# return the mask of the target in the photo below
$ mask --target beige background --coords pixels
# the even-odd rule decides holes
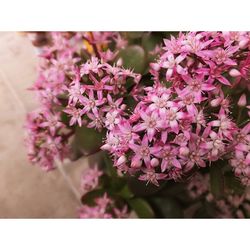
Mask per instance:
[[[57,170],[47,173],[44,172],[36,166],[32,166],[27,160],[26,153],[23,141],[24,132],[23,125],[26,112],[35,109],[36,105],[33,93],[27,89],[33,82],[36,76],[36,70],[37,58],[35,50],[28,38],[17,33],[11,32],[0,32],[0,218],[72,218],[77,217],[77,209],[80,205],[79,196],[80,198],[79,180],[82,169],[86,163],[86,159],[81,159],[76,162],[62,165],[61,171]]]

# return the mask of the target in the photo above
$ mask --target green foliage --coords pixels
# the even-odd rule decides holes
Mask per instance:
[[[153,197],[150,199],[150,203],[155,211],[156,211],[157,217],[162,218],[182,218],[183,216],[183,212],[181,208],[179,203],[173,198],[167,197]]]
[[[88,128],[84,126],[82,127],[76,127],[74,140],[73,143],[74,150],[76,150],[81,152],[84,154],[92,154],[96,152],[100,149],[100,147],[102,144],[102,140],[104,136],[104,134],[97,131],[93,129]]]
[[[128,203],[133,210],[135,211],[139,218],[152,218],[154,217],[154,213],[151,207],[147,201],[141,198],[136,198],[128,200]]]
[[[137,45],[131,45],[121,50],[117,58],[122,58],[124,68],[132,69],[137,73],[143,73],[145,69],[146,65],[146,57],[144,49],[141,46]]]
[[[210,189],[213,195],[216,199],[222,198],[224,194],[224,177],[222,169],[222,166],[219,165],[223,163],[220,160],[218,163],[214,164],[210,167]]]

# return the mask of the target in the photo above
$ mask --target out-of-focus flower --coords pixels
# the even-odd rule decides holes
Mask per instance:
[[[81,206],[79,210],[79,217],[82,218],[101,218],[105,219],[114,218],[126,218],[129,216],[127,212],[127,208],[128,207],[124,206],[120,209],[121,208],[116,207],[114,201],[110,198],[108,196],[106,192],[104,195],[95,199],[95,205],[92,206],[86,205]]]
[[[99,177],[103,175],[103,172],[101,170],[100,171],[96,165],[94,168],[88,168],[83,171],[81,178],[81,187],[84,192],[88,192],[93,190],[97,188],[99,184]]]

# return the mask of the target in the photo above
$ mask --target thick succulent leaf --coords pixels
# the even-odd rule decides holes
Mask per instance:
[[[136,213],[139,218],[154,218],[154,213],[151,207],[147,201],[141,198],[136,198],[128,200],[128,202],[130,206]]]
[[[98,132],[93,129],[88,128],[83,126],[84,127],[77,127],[75,133],[74,141],[73,142],[75,150],[77,150],[85,154],[93,154],[99,150],[101,145],[102,145],[103,133]]]
[[[222,198],[224,194],[224,177],[222,169],[222,166],[220,166],[220,162],[219,161],[217,165],[217,163],[211,166],[210,169],[210,189],[213,195],[216,199]]]
[[[183,212],[179,204],[175,199],[168,197],[156,197],[150,199],[150,203],[155,212],[157,217],[160,218],[183,218]]]
[[[124,68],[131,69],[132,69],[137,73],[143,73],[146,65],[145,58],[145,52],[143,48],[141,46],[137,45],[132,45],[130,46],[129,46],[119,52],[118,59],[121,58],[122,58]]]

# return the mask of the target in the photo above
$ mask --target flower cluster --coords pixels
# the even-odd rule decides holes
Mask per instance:
[[[80,60],[80,58],[77,53],[78,50],[76,45],[80,42],[78,36],[74,36],[69,39],[65,37],[63,33],[58,33],[54,32],[56,33],[51,33],[51,41],[52,45],[44,47],[41,52],[39,56],[40,56],[38,72],[38,76],[36,81],[33,85],[31,89],[36,93],[42,106],[48,109],[51,109],[53,105],[61,105],[60,99],[59,97],[65,92],[65,88],[70,82],[67,75],[74,69],[74,65]]]
[[[173,85],[178,85],[179,81],[182,81],[183,76],[197,76],[204,75],[208,84],[220,83],[227,86],[238,84],[241,78],[245,80],[243,84],[249,85],[249,58],[250,54],[249,50],[250,42],[250,36],[249,32],[191,32],[184,34],[181,32],[177,38],[173,37],[169,40],[165,38],[164,43],[163,52],[159,59],[156,63],[152,63],[151,67],[151,71],[156,81],[171,81]],[[231,82],[228,77],[229,75],[233,77],[238,78]]]
[[[84,49],[91,55],[95,54],[95,56],[99,57],[102,61],[103,62],[110,62],[110,63],[114,61],[118,54],[120,49],[124,49],[127,44],[127,40],[121,36],[118,32],[83,32],[77,34],[82,37],[83,41]]]
[[[208,117],[210,107],[205,107],[206,99],[203,93],[193,92],[187,89],[189,86],[182,90],[177,90],[178,96],[169,88],[158,86],[146,88],[146,95],[137,105],[132,116],[128,118],[124,117],[119,122],[107,135],[106,144],[101,148],[108,150],[113,154],[115,165],[119,168],[135,171],[142,171],[144,175],[140,175],[139,179],[151,182],[158,185],[157,180],[164,179],[177,179],[195,167],[205,167],[207,162],[216,161],[228,152],[232,138],[236,126],[229,116],[227,110],[221,107],[218,113],[212,114]],[[186,93],[191,96],[186,99]],[[202,100],[196,102],[196,97]]]
[[[28,153],[28,158],[32,163],[40,165],[42,169],[48,171],[54,169],[56,160],[62,161],[67,155],[68,150],[67,141],[67,136],[64,132],[63,134],[64,124],[60,121],[60,117],[59,113],[51,113],[46,110],[41,111],[35,111],[27,115],[26,127],[27,131],[26,142]]]
[[[234,170],[236,176],[240,178],[243,184],[247,186],[250,186],[250,122],[248,122],[248,123],[245,127],[238,131],[238,132],[235,137],[236,143],[236,144],[232,153],[231,160],[230,158],[230,163]]]
[[[108,193],[104,193],[104,194],[94,199],[94,205],[89,206],[91,205],[84,204],[79,210],[80,219],[81,218],[127,218],[128,216],[128,209],[126,205],[122,206],[121,209],[117,207],[115,200],[111,198],[106,194]],[[82,174],[81,182],[81,186],[84,192],[84,194],[89,194],[87,193],[96,190],[100,184],[100,178],[104,173],[101,169],[100,171],[96,165],[94,168],[89,168],[84,170]]]
[[[171,40],[164,40],[165,44],[164,51],[157,63],[151,63],[151,71],[154,81],[154,86],[145,88],[145,94],[137,105],[132,115],[126,115],[108,132],[106,142],[102,149],[107,150],[111,153],[114,159],[114,163],[118,168],[132,173],[139,172],[139,179],[158,184],[158,180],[165,179],[178,179],[185,175],[195,167],[205,167],[207,164],[222,158],[234,150],[233,135],[239,130],[230,113],[231,100],[224,94],[241,82],[235,80],[228,72],[235,70],[240,63],[246,60],[249,52],[249,33],[244,33],[237,39],[233,40],[228,33],[214,33],[208,32],[192,33],[180,34],[177,39],[172,37]]]
[[[136,98],[136,94],[137,86],[140,80],[140,75],[117,66],[112,66],[106,63],[102,63],[95,57],[93,57],[79,67],[75,67],[72,81],[67,88],[68,104],[64,111],[70,116],[70,126],[77,124],[80,126],[85,125],[90,128],[97,128],[99,131],[104,127],[112,129],[114,125],[118,123],[119,118],[126,106],[122,102],[126,94],[128,94],[127,85],[129,81],[132,89],[130,93]]]
[[[79,212],[80,218],[127,218],[128,216],[127,206],[125,206],[121,209],[117,208],[115,205],[113,200],[105,193],[104,195],[95,199],[95,202],[94,206],[84,205],[79,209]]]
[[[215,209],[215,214],[217,218],[248,218],[250,213],[250,193],[248,189],[242,194],[237,194],[228,192],[228,190],[224,190],[229,193],[223,198],[217,199],[216,200],[213,196],[210,190],[210,178],[208,174],[203,175],[199,173],[195,173],[192,177],[187,184],[187,190],[190,197],[195,200],[203,200],[213,205]]]
[[[118,49],[122,48],[126,45],[126,41],[116,32],[80,32],[76,33],[72,32],[52,32],[48,35],[50,43],[41,48],[37,80],[31,88],[36,94],[41,105],[42,112],[34,113],[29,114],[27,120],[28,135],[26,141],[29,152],[29,158],[32,162],[37,163],[44,169],[49,170],[54,168],[54,158],[62,159],[66,157],[65,151],[66,139],[61,137],[60,131],[64,127],[60,119],[65,111],[71,118],[69,124],[66,126],[68,129],[76,123],[80,126],[88,121],[88,127],[95,127],[99,129],[104,126],[112,126],[112,119],[117,119],[116,117],[125,107],[122,103],[122,98],[112,99],[117,96],[122,96],[126,91],[125,85],[127,80],[131,79],[131,86],[136,84],[140,81],[140,76],[117,66],[111,66],[105,62],[115,59]],[[55,141],[57,145],[57,151],[48,149],[43,142],[46,141],[50,144]],[[88,54],[89,60],[83,60],[81,53],[84,51]],[[108,46],[112,43],[113,47],[112,53]],[[92,55],[101,56],[101,61],[95,57]],[[86,119],[80,119],[83,114]]]
[[[99,177],[103,175],[103,172],[101,170],[100,171],[96,165],[94,168],[88,168],[83,171],[81,179],[81,187],[84,192],[89,192],[97,188],[99,184]]]

